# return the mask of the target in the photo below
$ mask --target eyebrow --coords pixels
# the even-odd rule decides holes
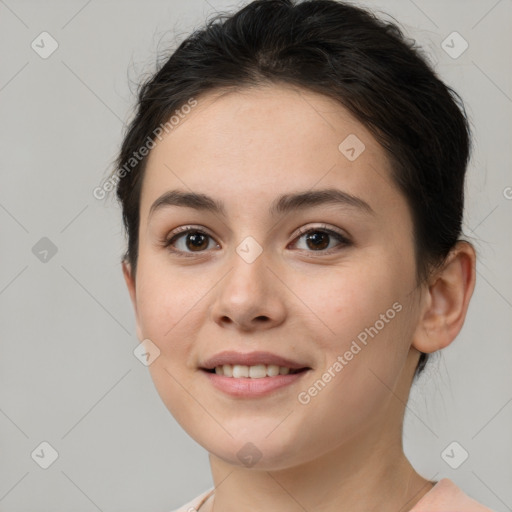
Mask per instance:
[[[325,205],[332,205],[353,208],[366,214],[375,215],[375,212],[367,202],[360,198],[338,189],[328,188],[330,189],[314,190],[281,195],[272,202],[269,211],[272,216],[282,215],[302,209]],[[211,212],[226,217],[226,211],[224,203],[202,193],[186,192],[178,190],[170,190],[155,200],[150,209],[148,219],[156,211],[164,207],[173,206],[192,208],[200,211]]]

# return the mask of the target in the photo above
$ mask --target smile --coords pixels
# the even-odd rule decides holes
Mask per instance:
[[[269,365],[261,364],[251,366],[235,364],[236,365],[226,364],[217,366],[210,372],[220,375],[237,379],[240,378],[245,378],[258,379],[268,377],[275,377],[279,375],[285,375],[297,373],[305,370],[305,368],[299,369],[292,369],[288,367],[270,364]]]
[[[269,352],[260,351],[245,353],[237,351],[223,351],[203,361],[198,365],[200,371],[214,388],[232,397],[241,398],[253,398],[266,396],[277,390],[291,385],[313,370],[303,362],[290,359],[287,357]]]

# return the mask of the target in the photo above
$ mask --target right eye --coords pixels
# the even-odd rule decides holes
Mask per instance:
[[[179,256],[190,256],[196,253],[201,253],[208,249],[211,241],[214,241],[210,235],[199,229],[188,226],[176,229],[170,238],[166,238],[164,245],[167,248],[173,253]]]

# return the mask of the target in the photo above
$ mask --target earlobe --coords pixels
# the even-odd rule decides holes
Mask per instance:
[[[432,279],[431,283],[428,287],[414,336],[412,346],[422,352],[431,353],[446,347],[453,341],[462,328],[475,284],[475,270],[476,254],[471,244],[460,240],[450,253],[441,269],[436,272]]]
[[[131,269],[131,265],[124,259],[122,263],[122,268],[123,274],[129,293],[132,304],[134,309],[136,320],[136,326],[137,336],[140,342],[143,338],[138,316],[138,313],[136,297],[136,289],[135,280],[132,273]]]
[[[136,308],[136,300],[135,302],[136,296],[135,283],[133,277],[132,278],[131,265],[126,260],[122,260],[122,268],[123,274],[130,296],[134,308]]]

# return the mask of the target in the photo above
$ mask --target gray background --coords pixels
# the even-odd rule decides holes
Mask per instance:
[[[212,12],[236,6],[232,3],[209,0],[52,1],[0,0],[0,160],[2,184],[0,191],[0,329],[1,335],[0,382],[0,511],[169,511],[212,485],[206,452],[183,432],[160,401],[147,369],[132,355],[137,343],[134,319],[119,262],[125,244],[119,210],[113,200],[96,201],[91,192],[108,173],[122,135],[123,124],[130,119],[136,82],[154,68],[157,52],[174,45]],[[449,477],[472,496],[498,511],[512,510],[512,313],[512,247],[510,228],[512,205],[511,143],[512,107],[511,47],[512,0],[459,1],[383,0],[364,4],[391,14],[426,51],[443,79],[463,96],[474,128],[475,146],[468,178],[465,230],[479,252],[477,284],[464,329],[456,341],[434,360],[413,389],[406,416],[404,439],[406,453],[425,478]],[[454,440],[470,454],[466,462],[452,470],[440,453]],[[455,60],[440,45],[455,30],[470,44],[467,50]],[[30,45],[46,30],[60,46],[45,60]],[[42,469],[31,456],[35,449],[42,461],[50,452],[36,450],[44,440],[58,452],[58,459],[47,469]],[[38,242],[46,236],[58,250],[41,261],[46,241]],[[455,447],[454,458],[461,458],[461,448]]]

